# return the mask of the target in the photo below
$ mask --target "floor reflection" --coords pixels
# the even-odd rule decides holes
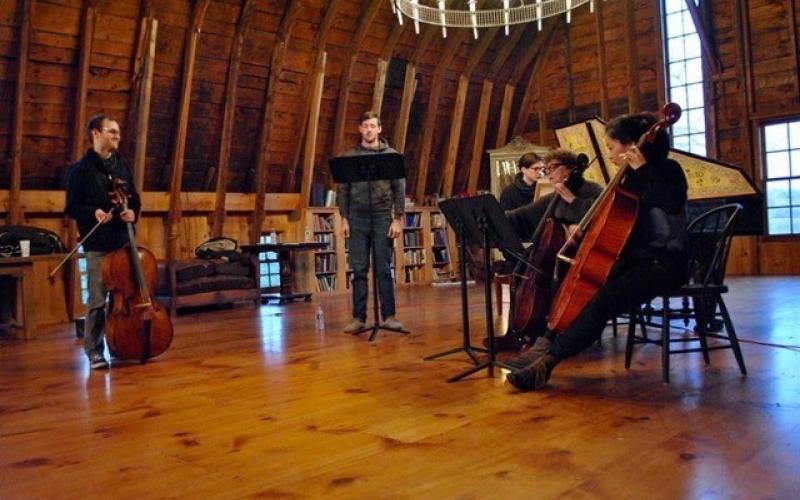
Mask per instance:
[[[259,310],[259,315],[258,315],[261,350],[267,362],[281,362],[285,361],[286,347],[286,336],[287,330],[285,322],[283,308],[279,306],[262,306]]]

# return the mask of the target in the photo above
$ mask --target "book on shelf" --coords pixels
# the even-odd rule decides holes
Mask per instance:
[[[421,233],[418,231],[412,231],[410,232],[405,232],[403,235],[404,242],[404,246],[408,247],[415,246],[422,246],[422,242]]]
[[[329,232],[334,231],[334,218],[333,214],[314,214],[313,217],[314,232]]]
[[[412,265],[423,264],[426,262],[425,257],[425,249],[417,249],[415,250],[405,250],[404,255],[405,265]]]
[[[445,221],[443,216],[439,213],[431,213],[431,227],[434,229],[445,229]]]
[[[317,273],[327,273],[336,271],[336,254],[316,254],[315,257],[315,269]]]
[[[421,220],[422,214],[417,212],[416,213],[412,212],[407,212],[405,215],[406,228],[417,228],[421,227]]]
[[[317,281],[319,292],[325,292],[334,291],[336,288],[336,275],[320,275],[316,277]]]

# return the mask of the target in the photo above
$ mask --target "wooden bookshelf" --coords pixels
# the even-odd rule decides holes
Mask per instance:
[[[406,207],[402,236],[394,241],[392,274],[397,286],[428,284],[448,278],[453,274],[453,256],[450,250],[452,238],[442,215],[436,207]],[[349,292],[352,273],[349,263],[349,253],[346,241],[341,232],[342,220],[336,208],[309,208],[304,210],[301,222],[300,239],[304,241],[322,241],[330,244],[328,249],[298,257],[298,275],[308,289],[320,293]]]

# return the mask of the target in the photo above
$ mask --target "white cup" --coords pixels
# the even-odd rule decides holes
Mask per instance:
[[[20,240],[20,249],[21,257],[30,257],[30,240]]]

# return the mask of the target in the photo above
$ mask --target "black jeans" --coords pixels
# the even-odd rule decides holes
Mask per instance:
[[[620,261],[613,270],[605,286],[601,288],[562,335],[557,335],[550,348],[550,353],[560,360],[577,354],[598,340],[609,320],[629,311],[632,305],[641,304],[684,284],[687,279],[685,268],[680,262],[661,259],[648,259],[629,262]]]
[[[394,250],[391,239],[387,236],[392,219],[391,214],[374,214],[374,226],[371,231],[369,217],[351,216],[349,220],[350,229],[349,248],[350,264],[353,271],[352,289],[353,293],[353,318],[367,320],[368,285],[367,275],[369,270],[371,254],[371,246],[375,244],[376,256],[375,263],[381,314],[384,319],[395,314],[394,282],[391,273],[392,254]]]

